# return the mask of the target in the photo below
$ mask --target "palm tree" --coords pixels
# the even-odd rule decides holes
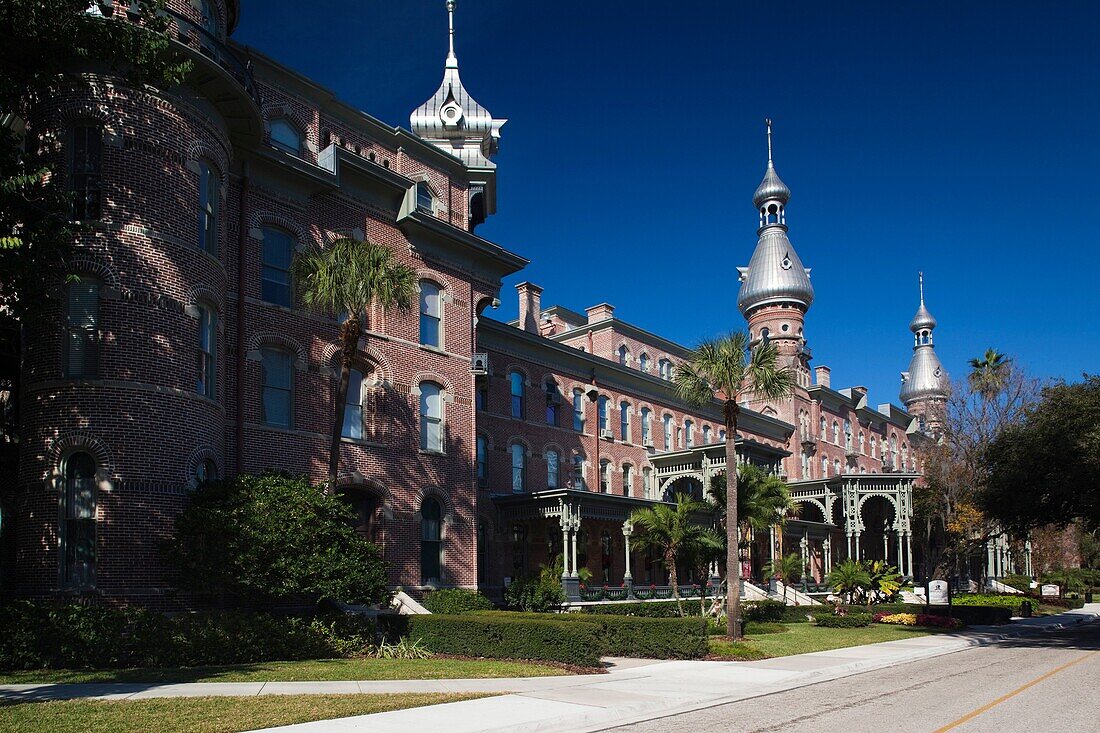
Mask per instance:
[[[702,342],[675,371],[674,380],[677,392],[684,401],[695,406],[706,406],[717,399],[722,401],[725,427],[725,454],[727,473],[732,479],[732,486],[726,497],[727,569],[727,634],[732,639],[740,638],[739,626],[740,600],[740,571],[738,541],[738,491],[736,471],[729,470],[737,465],[736,440],[740,397],[750,395],[759,399],[777,399],[790,393],[793,383],[792,372],[778,364],[778,356],[775,344],[764,342],[749,350],[749,340],[743,332],[735,332],[719,338]]]
[[[660,552],[664,564],[669,573],[673,596],[676,601],[680,615],[684,615],[682,603],[678,589],[677,560],[688,557],[705,535],[707,528],[693,520],[692,515],[708,510],[707,504],[695,500],[685,493],[676,493],[674,507],[663,504],[637,510],[631,515],[629,521],[639,533],[635,541],[639,549],[654,549]]]
[[[703,527],[694,540],[686,546],[681,554],[685,558],[687,565],[695,571],[699,577],[705,579],[701,582],[700,603],[700,612],[702,616],[706,616],[706,605],[707,597],[706,590],[710,566],[724,557],[726,539],[725,535],[709,527]]]
[[[788,486],[782,479],[754,464],[746,463],[738,467],[738,502],[737,515],[743,536],[749,528],[760,531],[779,524],[785,524],[788,517],[797,515],[798,505],[791,499]],[[712,478],[708,493],[717,506],[719,517],[724,518],[727,499],[727,483],[725,474],[718,474]]]
[[[826,578],[827,583],[837,595],[841,596],[850,603],[867,595],[872,582],[871,577],[866,567],[859,561],[849,559],[834,566]]]
[[[1008,366],[1011,360],[1004,354],[990,347],[981,358],[973,358],[969,360],[971,371],[968,378],[971,388],[988,398],[989,396],[997,393],[1002,387],[1007,376]]]
[[[340,374],[335,401],[329,461],[328,485],[331,490],[338,475],[341,437],[351,368],[364,332],[364,322],[372,305],[385,309],[396,307],[406,309],[415,300],[416,274],[412,268],[396,261],[391,250],[384,246],[349,238],[339,238],[325,248],[301,253],[295,257],[293,270],[296,289],[302,304],[333,314],[344,312],[347,316],[340,328]]]
[[[786,604],[787,589],[790,584],[798,581],[803,572],[802,559],[798,553],[791,553],[785,556],[781,555],[765,564],[763,571],[769,577],[779,577],[784,584],[783,593],[783,600]]]

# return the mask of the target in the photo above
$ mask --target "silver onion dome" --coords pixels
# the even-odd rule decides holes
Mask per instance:
[[[807,310],[814,299],[814,290],[810,280],[810,271],[805,268],[789,239],[783,226],[770,226],[762,230],[755,250],[748,266],[739,270],[741,282],[738,298],[738,306],[744,316],[755,307],[775,303],[794,303]]]
[[[937,322],[925,305],[922,300],[917,311],[909,325],[910,330],[914,333],[924,330],[930,331],[936,328]]]
[[[772,162],[769,160],[768,167],[763,179],[756,189],[753,198],[754,206],[758,209],[766,202],[770,200],[777,200],[783,205],[787,204],[791,196],[791,192],[787,185],[781,180]]]
[[[949,378],[931,344],[925,344],[916,346],[907,372],[902,372],[902,385],[899,396],[903,404],[908,406],[917,401],[927,399],[947,399],[950,391]]]

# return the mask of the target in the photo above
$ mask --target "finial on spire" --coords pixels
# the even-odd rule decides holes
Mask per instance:
[[[446,64],[447,68],[457,68],[457,59],[454,48],[454,12],[456,4],[456,0],[447,0],[446,5],[448,13],[449,37],[449,50]]]
[[[924,303],[923,288],[923,272],[919,271],[918,275],[919,275],[920,302],[922,306]]]
[[[769,167],[773,167],[772,152],[772,122],[770,118],[765,119],[767,134],[768,160]]]

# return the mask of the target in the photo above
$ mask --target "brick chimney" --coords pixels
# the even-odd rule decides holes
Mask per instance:
[[[825,366],[817,366],[815,369],[815,379],[817,385],[825,387],[831,387],[831,371],[829,367]]]
[[[535,334],[539,334],[539,323],[541,315],[541,295],[543,288],[527,281],[515,285],[519,295],[519,324],[522,329]]]
[[[613,317],[614,306],[607,303],[602,303],[586,309],[587,318],[590,325],[612,319]]]

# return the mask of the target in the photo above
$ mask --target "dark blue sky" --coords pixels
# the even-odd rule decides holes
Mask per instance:
[[[752,255],[757,219],[750,199],[767,162],[762,119],[774,118],[776,166],[794,193],[786,215],[792,241],[812,275],[817,295],[805,328],[816,361],[833,369],[833,387],[866,384],[873,404],[897,400],[899,372],[907,366],[912,340],[906,326],[917,305],[917,270],[925,270],[927,304],[940,322],[935,343],[949,373],[963,375],[967,359],[993,345],[1039,375],[1075,378],[1100,362],[1100,225],[1097,214],[1100,138],[1100,4],[1093,2],[772,3],[621,0],[460,0],[457,12],[457,50],[463,82],[477,100],[508,123],[501,132],[498,213],[477,232],[533,260],[527,271],[506,283],[498,319],[516,314],[514,283],[527,278],[545,287],[544,301],[578,309],[609,301],[620,318],[687,344],[745,324],[736,308],[737,270]],[[293,0],[245,0],[236,37],[302,72],[377,118],[407,128],[409,113],[439,86],[446,49],[444,0]]]

